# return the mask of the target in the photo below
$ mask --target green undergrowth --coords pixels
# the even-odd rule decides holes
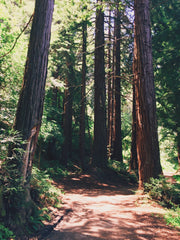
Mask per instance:
[[[39,170],[35,165],[32,169],[32,174],[30,184],[30,191],[31,197],[35,205],[35,209],[34,207],[31,214],[28,219],[27,226],[25,230],[29,236],[33,235],[37,232],[44,227],[43,222],[44,221],[51,221],[51,211],[49,207],[57,208],[61,208],[61,203],[62,205],[61,199],[63,192],[63,190],[62,190],[55,186],[55,185],[52,179],[46,171]]]
[[[33,201],[33,207],[31,211],[31,215],[27,219],[26,225],[22,228],[25,235],[29,235],[30,236],[36,232],[43,228],[43,220],[51,221],[51,212],[49,208],[50,206],[56,208],[60,209],[62,204],[61,199],[63,192],[61,189],[57,188],[47,172],[41,171],[37,168],[33,167],[32,171],[32,175],[30,183],[30,191],[31,197]],[[3,190],[3,194],[6,198],[8,192],[8,199],[10,199],[10,205],[12,210],[18,211],[21,206],[16,203],[21,203],[22,193],[18,187],[18,186],[14,185],[12,190],[8,186],[4,186]],[[2,239],[4,240],[15,239],[14,235],[19,235],[19,230],[11,229],[8,228],[8,225],[6,225],[6,213],[4,213],[4,217],[0,219],[0,240]],[[13,225],[19,225],[19,219],[16,213],[13,217]],[[12,199],[14,199],[14,204],[12,200]]]
[[[158,179],[151,178],[150,183],[146,183],[145,186],[145,191],[149,193],[149,196],[153,199],[158,201],[161,205],[165,207],[170,208],[178,207],[180,203],[180,184],[177,183],[173,184],[167,181],[165,177],[162,176]]]
[[[7,238],[7,240],[11,239],[11,240],[15,239],[15,236],[13,232],[7,228],[2,224],[0,222],[0,240],[6,240]]]
[[[63,191],[55,186],[53,183],[53,181],[50,177],[48,173],[48,171],[40,171],[37,167],[33,167],[32,171],[31,186],[31,196],[34,202],[40,207],[46,207],[50,205],[58,208],[59,207],[61,206],[60,196],[63,194]]]
[[[123,162],[115,161],[117,160],[111,160],[111,158],[108,162],[108,167],[114,171],[120,176],[122,180],[127,181],[125,182],[137,183],[138,180],[136,174],[133,172],[129,172],[129,165]]]
[[[173,177],[176,181],[176,182],[180,184],[180,175],[174,175]]]
[[[162,176],[161,175],[159,179],[157,179],[151,178],[150,183],[146,183],[145,186],[145,190],[148,194],[151,199],[156,201],[166,209],[167,209],[165,216],[164,216],[168,225],[170,224],[176,227],[180,227],[180,185],[178,182],[173,184],[169,182],[168,182],[166,178]]]
[[[67,177],[69,175],[69,171],[63,167],[59,167],[55,168],[54,167],[50,167],[46,169],[47,172],[53,179],[58,181],[59,180],[64,177]]]
[[[180,230],[180,208],[178,208],[180,207],[176,208],[172,210],[168,210],[164,217],[165,217],[165,219],[167,223],[167,225],[171,225],[179,228]]]
[[[71,172],[75,170],[71,168],[70,164],[68,164],[67,168],[61,165],[55,160],[49,160],[43,159],[43,160],[40,166],[41,171],[45,173],[49,176],[49,178],[53,179],[54,181],[58,181],[65,177],[67,177],[70,173]],[[35,161],[35,165],[37,166],[38,165]]]

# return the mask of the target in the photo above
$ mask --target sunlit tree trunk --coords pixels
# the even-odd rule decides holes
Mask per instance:
[[[82,31],[83,29],[83,45],[82,49],[83,53],[82,66],[82,75],[81,92],[81,107],[80,124],[80,135],[79,144],[80,158],[80,162],[82,169],[84,169],[85,151],[85,106],[86,84],[86,59],[87,41],[87,23],[85,22],[83,22]]]
[[[21,146],[25,151],[22,157],[20,166],[20,175],[22,179],[22,185],[26,191],[24,197],[26,202],[31,201],[30,196],[29,185],[31,174],[32,166],[32,162],[35,151],[36,146],[42,118],[43,111],[43,107],[45,91],[45,85],[47,73],[48,53],[50,43],[51,27],[52,17],[54,5],[54,0],[36,0],[35,9],[31,32],[25,69],[23,85],[20,94],[16,115],[14,126],[14,130],[17,130],[21,135],[23,140],[26,142]]]
[[[152,55],[151,33],[150,24],[150,17],[149,0],[135,0],[135,29],[134,52],[134,79],[135,83],[136,115],[136,129],[137,133],[136,136],[137,152],[139,171],[139,188],[143,188],[143,183],[148,182],[151,177],[158,177],[158,175],[162,173],[162,169],[160,163],[159,147],[157,129],[156,108],[156,104],[153,72]]]
[[[106,167],[107,161],[107,140],[106,117],[106,99],[105,78],[104,55],[104,14],[102,8],[103,7],[98,6],[96,12],[96,17],[95,40],[95,73],[94,86],[95,90],[94,111],[94,134],[93,155],[93,159],[92,164],[97,167],[101,168]],[[97,2],[102,5],[102,1],[98,0]]]

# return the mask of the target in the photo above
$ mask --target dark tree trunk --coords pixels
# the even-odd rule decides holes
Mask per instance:
[[[94,135],[93,156],[93,160],[92,164],[97,167],[104,168],[106,167],[107,163],[107,140],[106,117],[106,100],[105,77],[104,54],[104,14],[102,8],[98,6],[97,10],[96,11],[96,18],[95,41],[95,81],[94,85],[95,89],[94,112]],[[98,1],[99,5],[103,1]]]
[[[65,88],[64,107],[64,115],[63,124],[64,136],[64,140],[62,152],[62,161],[61,163],[66,166],[71,159],[72,157],[72,107],[73,103],[72,84],[74,77],[74,70],[71,61],[67,61],[68,74],[65,80],[65,84],[66,90]]]
[[[86,85],[86,57],[87,39],[87,23],[85,22],[83,22],[82,31],[83,29],[83,45],[82,49],[83,53],[82,66],[82,76],[81,93],[81,106],[80,123],[80,137],[79,142],[80,160],[81,168],[84,170],[85,148],[85,109]]]
[[[121,23],[120,22],[120,17],[119,4],[117,4],[116,14],[115,21],[115,66],[115,80],[114,78],[115,84],[115,99],[114,103],[115,113],[115,135],[113,147],[113,159],[114,159],[121,162],[123,161],[122,152],[122,145],[121,126],[121,87],[120,68],[120,37],[121,39],[120,27]]]
[[[111,125],[112,129],[111,144],[111,158],[113,158],[114,140],[115,142],[115,106],[114,108],[115,104],[115,55],[116,51],[115,46],[115,40],[113,43],[113,51],[112,68],[112,92],[111,101],[112,107],[111,105],[112,109],[112,122],[111,120],[112,127]],[[114,39],[115,37],[115,26],[114,28]]]
[[[136,139],[136,111],[135,94],[135,85],[133,81],[133,103],[132,118],[133,118],[132,123],[132,132],[131,149],[131,156],[129,168],[130,170],[134,170],[134,171],[138,170],[137,152]]]
[[[134,54],[134,71],[136,107],[136,121],[137,139],[136,137],[138,163],[139,169],[139,188],[143,188],[143,183],[148,182],[151,177],[158,177],[158,175],[162,173],[162,169],[160,163],[159,147],[157,130],[156,107],[155,92],[153,71],[152,56],[151,32],[150,27],[150,17],[149,0],[135,0],[135,31]]]
[[[108,127],[107,131],[108,147],[108,155],[109,159],[111,157],[112,143],[112,80],[111,57],[111,8],[109,11],[109,18],[108,35],[108,62],[107,64],[108,72],[107,76],[108,80]],[[110,5],[109,7],[111,7]]]

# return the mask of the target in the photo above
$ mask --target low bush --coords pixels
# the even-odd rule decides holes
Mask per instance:
[[[173,177],[177,182],[178,183],[180,184],[180,175],[174,175]]]
[[[31,184],[31,196],[33,200],[38,206],[43,207],[50,205],[57,207],[61,204],[60,197],[61,196],[63,192],[52,184],[52,180],[50,179],[49,174],[45,171],[40,171],[37,167],[33,167],[32,171]]]
[[[146,183],[145,186],[145,192],[149,193],[149,195],[152,199],[156,200],[162,205],[168,208],[175,208],[179,206],[180,204],[180,186],[177,182],[177,184],[168,183],[165,177],[162,176],[158,179],[151,178],[150,183]]]
[[[108,167],[114,171],[118,173],[117,174],[122,178],[120,179],[127,181],[125,182],[137,183],[138,180],[136,174],[132,172],[133,173],[129,172],[129,165],[126,164],[115,160],[109,160],[108,163]]]
[[[15,236],[11,230],[10,230],[0,223],[0,240],[7,240],[11,239],[11,240],[15,239]]]
[[[180,229],[180,208],[176,208],[175,210],[171,210],[166,213],[168,214],[165,214],[165,218],[168,225],[170,224],[176,227],[179,227]]]
[[[56,180],[59,180],[64,177],[67,177],[69,174],[68,170],[63,167],[56,167],[56,169],[52,168],[47,168],[46,172],[47,170],[47,172],[50,176],[51,177]]]
[[[165,219],[168,225],[170,224],[176,227],[180,227],[180,184],[177,183],[173,184],[167,181],[165,177],[161,176],[159,179],[155,179],[151,178],[150,183],[146,183],[145,186],[145,192],[147,192],[151,198],[151,199],[156,200],[159,204],[168,209],[164,216]]]

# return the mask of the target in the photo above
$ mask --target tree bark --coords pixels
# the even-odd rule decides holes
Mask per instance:
[[[107,131],[108,147],[108,158],[112,157],[111,156],[112,148],[112,110],[112,77],[111,54],[111,11],[110,7],[112,6],[109,6],[109,18],[108,35],[108,62],[107,64],[108,72],[107,76],[108,80],[108,127]]]
[[[86,94],[86,59],[87,41],[87,24],[84,20],[82,28],[83,32],[83,45],[82,49],[83,53],[82,66],[82,76],[81,93],[81,106],[80,123],[80,135],[79,142],[80,160],[81,167],[84,171],[85,165],[84,167],[85,151],[85,106],[86,98],[85,100]]]
[[[104,54],[104,14],[101,6],[98,6],[97,10],[96,11],[96,17],[95,40],[95,73],[94,86],[95,90],[94,111],[94,138],[93,153],[93,157],[92,164],[96,167],[105,168],[107,164],[107,140],[106,117],[106,100],[105,77]],[[99,0],[97,1],[100,5],[103,2]]]
[[[123,162],[122,151],[122,143],[121,124],[121,87],[120,68],[120,44],[121,32],[120,25],[121,25],[120,21],[120,17],[119,4],[117,4],[115,22],[115,75],[114,79],[115,83],[115,99],[114,103],[115,113],[115,135],[113,147],[113,159],[117,160],[118,161]]]
[[[159,147],[157,130],[156,107],[154,80],[153,72],[152,55],[151,33],[150,24],[150,17],[149,0],[135,0],[135,6],[134,4],[135,14],[135,29],[134,52],[134,73],[136,106],[136,110],[137,142],[137,152],[139,171],[139,188],[143,188],[143,184],[149,181],[151,177],[158,177],[158,175],[162,173],[162,169],[160,163]]]
[[[22,139],[26,142],[20,146],[24,151],[23,155],[18,161],[20,160],[19,171],[19,175],[21,178],[22,183],[21,183],[25,190],[24,198],[24,202],[28,202],[31,201],[30,194],[29,185],[31,174],[32,166],[32,162],[35,151],[36,146],[42,118],[43,111],[43,107],[45,92],[45,86],[47,73],[48,55],[49,47],[50,43],[51,29],[52,18],[54,6],[54,0],[36,0],[35,9],[31,32],[26,63],[24,77],[23,86],[21,90],[14,124],[14,130],[16,130],[22,135]],[[16,162],[14,158],[13,161]]]
[[[16,115],[14,126],[14,129],[18,131],[22,134],[22,138],[28,142],[24,145],[25,153],[22,160],[23,165],[22,169],[22,174],[24,183],[29,182],[28,177],[31,173],[32,161],[37,141],[37,139],[41,123],[43,111],[43,107],[45,91],[45,85],[47,73],[48,53],[50,43],[51,27],[52,17],[54,5],[54,0],[44,0],[43,2],[40,0],[36,0],[35,11],[32,26],[29,45],[27,59],[25,69],[23,86],[21,90]]]
[[[132,121],[132,132],[131,149],[131,156],[129,168],[130,170],[137,171],[138,169],[137,151],[136,138],[136,111],[135,94],[135,85],[133,80],[133,107],[132,116],[133,120]]]
[[[71,60],[67,59],[67,63],[66,64],[68,69],[68,73],[66,78],[65,81],[66,90],[65,88],[64,108],[64,116],[63,123],[64,137],[63,150],[62,157],[62,161],[61,163],[65,166],[67,166],[68,162],[71,160],[72,156],[72,107],[73,103],[72,84],[74,77],[74,73],[73,64]]]
[[[112,97],[111,101],[112,107],[112,118],[111,122],[112,126],[111,125],[112,129],[111,144],[111,158],[113,158],[114,140],[115,142],[115,55],[116,51],[115,44],[115,40],[113,43],[113,51],[112,68],[112,94],[111,99]],[[115,25],[114,27],[114,39],[115,37]]]

